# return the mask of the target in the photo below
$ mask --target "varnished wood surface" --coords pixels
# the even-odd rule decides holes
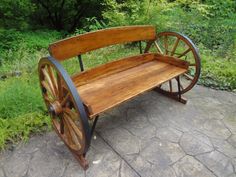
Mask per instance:
[[[94,79],[88,79],[86,83],[80,81],[79,75],[72,78],[82,99],[90,108],[90,118],[129,99],[137,95],[153,88],[187,71],[185,68],[176,66],[167,62],[159,61],[158,58],[160,58],[152,54],[148,54],[144,55],[141,55],[141,58],[146,57],[145,62],[130,67],[126,64],[126,69],[120,70],[117,65],[117,70],[102,73],[106,76],[100,77],[98,76]],[[137,57],[133,57],[121,60],[125,63],[129,63],[129,60],[134,62],[140,60],[140,58],[136,56]],[[93,75],[98,74],[99,68],[95,68],[96,72],[91,70],[87,73],[88,77],[90,71]],[[105,67],[107,64],[100,67],[110,69]],[[81,78],[85,79],[82,73]],[[108,64],[112,66],[112,63],[108,63]],[[134,64],[130,61],[131,65]]]
[[[153,53],[149,53],[147,54],[143,54],[141,55],[124,58],[104,64],[99,66],[85,71],[81,73],[76,74],[72,76],[72,79],[76,87],[78,87],[85,84],[90,83],[94,81],[108,76],[128,69],[139,65],[145,63],[154,59],[154,55]]]
[[[156,36],[155,26],[143,25],[144,26],[139,25],[141,26],[131,26],[111,28],[88,33],[69,38],[62,40],[52,44],[49,46],[49,50],[51,55],[58,60],[63,60],[82,54],[93,50],[111,45],[124,43],[145,40],[154,40]]]

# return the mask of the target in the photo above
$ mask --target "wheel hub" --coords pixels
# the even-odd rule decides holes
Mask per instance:
[[[61,104],[57,101],[56,101],[50,105],[49,108],[49,113],[53,115],[60,115],[58,114],[62,113],[62,109]]]

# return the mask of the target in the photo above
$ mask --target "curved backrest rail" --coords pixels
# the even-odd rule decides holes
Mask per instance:
[[[154,40],[156,36],[155,26],[143,25],[141,26],[132,26],[118,27],[101,30],[80,35],[69,38],[50,44],[49,49],[51,55],[58,60],[65,60],[72,57],[83,54],[90,51],[108,46],[118,44],[138,41],[149,40]]]

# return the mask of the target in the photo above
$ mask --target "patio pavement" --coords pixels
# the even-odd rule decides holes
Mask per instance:
[[[43,135],[34,136],[25,144],[19,144],[12,150],[5,151],[0,154],[0,177],[111,177],[136,177],[140,176],[145,177],[236,177],[236,95],[225,91],[218,91],[199,86],[197,86],[185,95],[188,99],[188,103],[184,105],[157,93],[153,91],[144,94],[102,115],[98,121],[95,134],[93,137],[92,144],[87,156],[90,166],[85,173],[67,149],[54,132],[47,133]]]

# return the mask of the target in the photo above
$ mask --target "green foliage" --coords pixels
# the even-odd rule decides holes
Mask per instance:
[[[110,0],[106,0],[106,10],[104,10],[103,15],[110,26],[130,25],[145,24],[150,24],[155,25],[158,31],[164,31],[168,30],[173,31],[177,31],[187,35],[197,44],[202,44],[206,47],[212,50],[217,49],[221,49],[220,54],[225,57],[227,53],[227,49],[233,45],[236,31],[235,10],[235,3],[231,0],[224,1],[222,0],[217,1],[218,3],[211,2],[210,0],[204,4],[197,0],[193,1],[181,0],[174,1],[170,3],[166,0],[158,0],[152,1],[148,0],[144,0],[136,2],[135,0],[122,1]],[[220,13],[215,13],[216,9],[220,9]]]
[[[0,27],[11,28],[23,29],[28,28],[30,17],[35,8],[35,7],[31,2],[30,0],[1,0],[0,3]]]
[[[209,87],[224,90],[232,90],[236,91],[236,58],[233,58],[222,60],[222,58],[215,52],[210,51],[206,49],[202,49],[202,68],[201,77],[199,83]]]
[[[108,27],[106,23],[103,22],[105,21],[99,20],[98,21],[96,17],[91,17],[93,18],[85,18],[84,26],[82,28],[78,28],[75,30],[75,34],[82,34],[86,32],[94,31],[106,28]]]
[[[45,131],[50,128],[50,120],[45,111],[45,106],[44,106],[39,87],[37,72],[33,72],[33,74],[25,74],[18,78],[9,78],[5,80],[0,81],[0,143],[0,150],[4,148],[8,143],[14,143],[20,140],[28,140],[30,133]]]
[[[50,30],[42,30],[44,26],[60,30],[65,30],[70,31],[76,29],[74,34],[79,34],[112,26],[147,24],[155,25],[158,32],[169,30],[183,33],[190,37],[198,45],[202,62],[202,69],[201,78],[199,83],[214,88],[236,91],[236,4],[234,0],[207,0],[203,1],[197,0],[142,0],[138,1],[134,0],[97,0],[90,1],[62,0],[58,1],[52,0],[47,1],[37,0],[2,0],[0,3],[0,117],[0,150],[9,143],[13,143],[21,139],[25,140],[29,137],[30,133],[39,132],[50,129],[50,118],[46,115],[46,111],[39,88],[37,69],[38,60],[42,57],[48,55],[47,47],[49,43],[62,38],[63,33]],[[125,46],[117,46],[109,47],[91,52],[83,56],[86,69],[96,66],[127,55],[133,55],[139,52],[135,45],[127,45]],[[79,65],[77,59],[72,59],[62,63],[63,65],[70,74],[78,72]],[[24,30],[28,28],[41,28],[41,30]],[[13,72],[20,72],[18,76]],[[64,34],[71,35],[67,32],[63,32]]]
[[[94,16],[100,18],[101,16],[102,4],[103,0],[52,0],[48,1],[40,0],[33,0],[33,2],[37,8],[37,9],[34,14],[34,18],[38,20],[44,25],[51,27],[58,30],[65,30],[70,32],[74,31],[77,27],[81,27],[84,25],[84,21],[86,21],[86,18],[90,18]]]
[[[46,49],[47,48],[49,43],[61,37],[61,33],[60,33],[56,31],[43,30],[29,31],[21,31],[14,29],[0,29],[0,37],[1,41],[0,46],[0,51],[9,50],[16,50],[23,47],[24,46],[25,49],[36,50],[34,49],[38,50],[44,48]]]
[[[0,89],[0,103],[4,103],[5,104],[0,104],[0,117],[6,119],[13,118],[31,112],[43,112],[44,110],[43,101],[41,97],[39,97],[40,93],[39,85],[37,77],[37,75],[28,75],[30,76],[26,76],[19,78],[11,78],[6,81],[1,81],[0,84],[1,84]]]
[[[23,140],[25,141],[29,138],[31,133],[41,133],[45,131],[47,131],[52,128],[51,127],[50,120],[48,116],[41,114],[37,112],[33,112],[18,116],[11,119],[2,119],[0,116],[0,150],[4,149],[10,142],[10,144],[18,142],[19,140]]]
[[[62,35],[59,32],[55,31],[44,30],[38,31],[20,31],[12,29],[10,30],[6,30],[0,29],[0,41],[1,39],[0,48],[0,66],[4,64],[4,67],[0,67],[0,75],[7,72],[7,71],[11,72],[12,70],[21,71],[23,67],[26,71],[26,67],[29,72],[35,65],[37,60],[41,57],[43,57],[39,55],[43,52],[43,53],[47,53],[48,44],[53,42],[58,39],[60,39]]]

